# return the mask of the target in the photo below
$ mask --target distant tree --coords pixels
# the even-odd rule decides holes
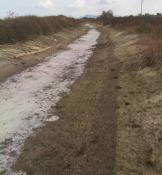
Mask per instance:
[[[16,16],[15,12],[14,12],[10,10],[7,12],[7,18],[14,18]]]
[[[110,10],[106,11],[101,12],[103,13],[98,17],[98,20],[102,21],[104,25],[111,24],[113,17],[113,12]]]
[[[146,17],[150,17],[152,15],[148,13],[145,13],[144,16]]]
[[[157,13],[156,16],[158,17],[162,17],[162,14],[161,13]]]
[[[135,16],[132,15],[127,16],[131,18]]]

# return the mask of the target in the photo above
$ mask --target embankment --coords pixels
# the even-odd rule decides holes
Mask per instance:
[[[57,52],[62,49],[65,49],[69,43],[76,39],[83,34],[86,33],[87,29],[83,24],[80,24],[76,27],[77,26],[73,27],[64,28],[59,32],[54,33],[46,36],[45,35],[41,35],[37,37],[31,38],[25,41],[21,42],[17,42],[14,44],[1,44],[0,47],[0,81],[4,80],[8,77],[25,69],[30,66],[32,66],[43,61],[49,56]]]

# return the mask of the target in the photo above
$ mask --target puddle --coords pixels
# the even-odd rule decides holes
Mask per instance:
[[[12,175],[13,173],[10,168],[18,155],[19,155],[25,139],[35,131],[33,130],[41,126],[46,122],[58,120],[58,116],[54,116],[48,119],[48,113],[51,107],[55,106],[60,99],[62,94],[70,91],[69,87],[83,72],[86,62],[91,55],[93,51],[92,50],[95,45],[100,34],[96,29],[91,26],[90,31],[85,35],[68,46],[68,50],[63,51],[55,55],[51,56],[44,62],[32,68],[29,68],[19,74],[15,75],[11,77],[5,82],[0,85],[0,153],[0,171],[6,171],[6,174]]]

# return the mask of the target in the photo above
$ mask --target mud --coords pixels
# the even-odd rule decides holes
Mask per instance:
[[[61,98],[61,94],[69,92],[69,88],[72,83],[82,74],[84,67],[85,63],[92,53],[93,46],[96,44],[96,41],[99,36],[99,32],[91,27],[91,30],[73,43],[68,46],[68,49],[50,57],[46,58],[46,62],[44,62],[34,67],[29,68],[19,74],[12,76],[5,82],[0,85],[0,112],[1,116],[0,131],[0,143],[3,147],[0,154],[0,171],[6,171],[6,174],[12,174],[10,171],[10,167],[13,162],[19,153],[24,141],[29,135],[33,133],[34,129],[39,127],[46,121],[48,122],[57,120],[59,118],[49,113],[50,108],[56,104]]]

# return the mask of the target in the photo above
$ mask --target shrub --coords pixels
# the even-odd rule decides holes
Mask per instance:
[[[104,10],[102,13],[97,19],[97,20],[101,21],[104,25],[111,24],[113,19],[113,12],[110,10],[106,12]]]
[[[22,41],[27,39],[31,36],[44,35],[53,34],[51,33],[57,32],[64,29],[64,28],[76,26],[77,26],[78,22],[79,24],[78,20],[72,19],[74,18],[70,18],[63,16],[53,16],[43,17],[29,16],[25,16],[23,17],[7,18],[3,20],[0,20],[0,42],[1,44],[6,43],[11,43],[19,41]]]
[[[112,26],[117,29],[122,29],[126,30],[130,32],[137,33],[144,35],[144,37],[143,44],[144,44],[146,49],[143,52],[143,57],[142,64],[146,66],[152,66],[158,64],[162,62],[162,18],[161,14],[153,15],[145,14],[147,15],[142,16],[138,16],[118,17],[114,17],[112,22]]]

